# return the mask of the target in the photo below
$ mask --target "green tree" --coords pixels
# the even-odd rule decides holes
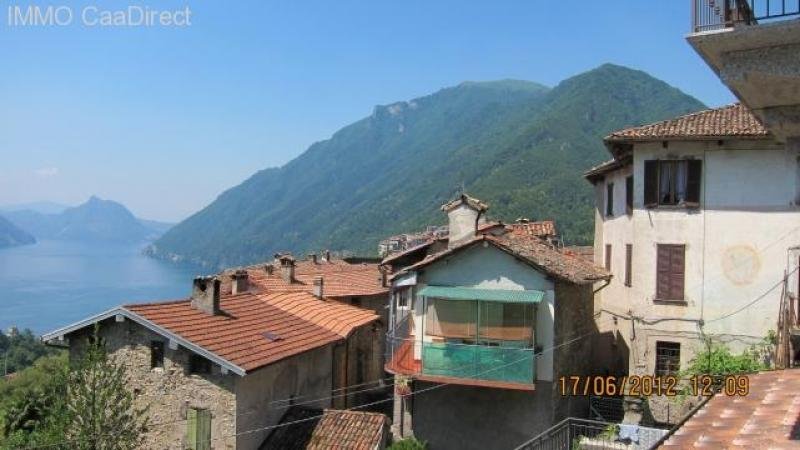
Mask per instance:
[[[26,329],[12,336],[6,336],[0,332],[0,376],[16,372],[32,365],[35,361],[44,356],[57,354],[60,350],[45,345],[38,336],[34,335],[32,330]]]
[[[702,375],[722,376],[741,373],[750,373],[759,371],[767,368],[760,359],[758,348],[753,347],[737,355],[732,354],[729,348],[724,345],[707,338],[703,351],[697,352],[687,368],[684,372],[683,376]]]
[[[66,393],[67,355],[63,352],[57,355],[40,358],[33,366],[22,370],[13,377],[5,381],[0,381],[0,449],[14,449],[48,444],[63,440],[64,421],[63,406]]]
[[[136,407],[132,393],[127,388],[128,381],[125,366],[108,356],[96,329],[95,334],[80,359],[69,372],[66,411],[67,418],[66,437],[70,442],[70,448],[78,450],[124,450],[140,448],[143,435],[147,428],[147,408]]]

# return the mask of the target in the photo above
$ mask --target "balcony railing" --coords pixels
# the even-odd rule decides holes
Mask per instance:
[[[536,377],[535,364],[536,355],[533,348],[516,348],[497,345],[474,345],[440,342],[423,342],[410,338],[396,338],[389,335],[387,347],[391,353],[387,359],[387,370],[394,373],[412,376],[421,379],[454,383],[461,379],[467,384],[472,384],[512,388],[516,387],[533,386]]]
[[[754,25],[760,22],[796,16],[800,16],[800,0],[693,0],[692,23],[694,32],[700,32],[732,27],[736,25]]]
[[[667,430],[637,426],[629,426],[622,432],[625,425],[570,417],[557,424],[520,446],[515,450],[642,450],[654,448],[661,438],[667,434]]]

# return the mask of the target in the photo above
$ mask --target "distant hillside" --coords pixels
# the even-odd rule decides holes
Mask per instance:
[[[10,247],[14,246],[32,244],[36,242],[36,240],[33,236],[16,226],[5,218],[0,215],[0,248]]]
[[[5,213],[8,219],[21,228],[25,229],[39,239],[135,242],[156,238],[169,228],[169,224],[152,221],[144,221],[136,218],[122,204],[108,200],[103,200],[93,196],[86,202],[75,207],[67,208],[58,214],[44,214],[31,210],[12,211]]]
[[[615,129],[654,121],[704,108],[704,104],[643,72],[613,65],[606,65],[568,79],[551,89],[536,83],[512,80],[462,84],[422,98],[376,107],[372,115],[340,130],[328,140],[313,144],[307,151],[283,167],[262,170],[238,186],[221,194],[213,203],[170,230],[152,246],[151,253],[164,258],[185,259],[213,266],[226,266],[266,259],[276,250],[302,252],[312,249],[352,250],[364,254],[375,254],[377,241],[385,236],[443,222],[438,206],[450,198],[459,185],[490,204],[490,216],[511,221],[518,217],[553,218],[569,244],[584,244],[592,241],[592,196],[590,186],[580,177],[584,170],[608,157],[601,138]]]
[[[57,214],[62,212],[70,206],[48,201],[37,201],[39,202],[24,203],[0,206],[0,211],[4,212],[8,212],[28,210],[44,214]]]

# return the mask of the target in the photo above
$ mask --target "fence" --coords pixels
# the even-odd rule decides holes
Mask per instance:
[[[692,23],[694,32],[699,32],[732,27],[736,24],[754,25],[760,22],[800,15],[800,0],[693,0],[692,7]]]
[[[519,447],[515,450],[643,450],[653,448],[668,431],[662,429],[643,427],[635,427],[621,428],[619,424],[576,418],[567,418]]]

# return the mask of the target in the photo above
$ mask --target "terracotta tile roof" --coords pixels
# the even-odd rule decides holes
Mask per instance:
[[[632,163],[632,159],[629,157],[623,157],[623,158],[606,161],[584,172],[584,177],[590,180],[594,180],[600,178],[607,173],[616,170]]]
[[[556,236],[556,229],[554,221],[550,220],[545,221],[519,222],[510,225],[512,235],[527,236],[543,237]]]
[[[281,423],[298,422],[292,425],[277,428],[261,446],[261,450],[372,450],[378,448],[383,448],[387,435],[388,418],[384,415],[377,413],[345,410],[317,409],[294,407],[289,409],[282,419]]]
[[[264,366],[285,358],[341,340],[358,327],[374,322],[380,318],[370,311],[338,302],[321,300],[306,292],[255,293],[249,292],[232,296],[224,294],[219,303],[224,314],[213,316],[200,311],[192,307],[189,299],[171,302],[125,305],[125,309],[248,371]],[[270,333],[275,339],[265,337],[264,333]]]
[[[759,138],[768,136],[768,132],[758,121],[748,108],[738,103],[715,109],[710,109],[647,125],[629,128],[614,132],[605,138],[605,142],[681,139],[709,139],[727,137]]]
[[[723,393],[717,394],[702,407],[671,436],[660,448],[669,449],[709,448],[730,449],[777,449],[800,448],[800,385],[800,369],[788,369],[749,375],[749,393],[744,396],[728,396]]]
[[[487,242],[504,251],[527,262],[538,269],[557,278],[577,284],[590,284],[600,280],[610,279],[611,274],[587,260],[571,252],[566,252],[556,249],[536,236],[527,236],[511,233],[497,236],[491,235],[480,235],[455,247],[427,256],[421,261],[405,268],[393,275],[393,277],[421,268],[480,242]]]
[[[295,281],[291,283],[285,282],[281,276],[280,267],[275,267],[270,275],[265,268],[265,264],[250,266],[246,268],[251,283],[256,287],[266,292],[313,292],[313,279],[320,276],[324,279],[324,296],[333,298],[359,296],[366,296],[388,294],[388,287],[382,286],[382,276],[378,264],[371,263],[351,264],[341,260],[333,259],[329,262],[321,260],[315,263],[309,260],[297,261],[295,265]],[[222,292],[230,292],[230,280],[228,276],[222,276]]]
[[[432,239],[419,245],[412,247],[408,249],[390,254],[384,258],[381,262],[381,264],[388,264],[394,261],[410,254],[424,250],[431,246],[434,242],[436,241]]]

